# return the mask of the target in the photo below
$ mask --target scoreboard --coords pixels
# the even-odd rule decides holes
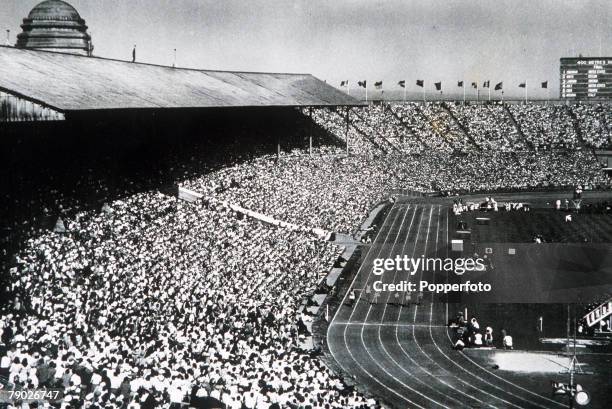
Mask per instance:
[[[560,58],[560,97],[564,99],[570,99],[574,100],[583,99],[599,99],[612,98],[612,57],[591,57],[585,58],[582,57],[578,58]]]

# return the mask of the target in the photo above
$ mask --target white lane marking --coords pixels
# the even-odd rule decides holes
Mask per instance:
[[[382,341],[381,334],[381,328],[390,324],[388,324],[384,324],[384,319],[392,292],[388,292],[387,299],[384,305],[383,312],[380,323],[369,323],[365,322],[360,325],[367,326],[374,326],[378,327],[377,336],[378,334],[378,341],[385,353],[398,368],[416,381],[435,393],[445,395],[441,392],[436,390],[429,384],[418,376],[406,370],[388,351]],[[414,213],[411,222],[402,245],[401,255],[405,254],[406,245],[410,236],[415,214]],[[420,231],[421,223],[423,219],[423,214],[422,212],[419,222],[419,226],[416,237],[414,238],[415,244],[413,248],[413,258],[416,248],[416,243]],[[415,361],[413,361],[416,366],[426,373],[433,377],[433,375],[427,371],[427,369],[421,366]],[[394,269],[394,274],[392,282],[395,282],[398,271]],[[451,398],[449,399],[460,404],[461,402],[455,399]],[[394,323],[393,326],[398,325],[398,322]],[[431,211],[429,220],[431,221]]]
[[[415,330],[416,318],[416,312],[419,305],[415,305],[415,311],[412,328],[412,336],[415,344],[421,353],[431,361],[435,363],[439,368],[446,372],[448,372],[435,362],[422,348],[416,338]],[[468,394],[444,381],[444,380],[428,372],[434,379],[453,390],[465,396],[482,404],[483,402],[472,395]],[[399,337],[399,328],[396,328],[395,335],[396,342],[405,356],[409,358],[411,361],[416,363],[416,361],[406,350],[401,343]],[[430,216],[424,249],[424,253],[426,253],[431,226],[431,216],[433,212],[433,206],[431,209]],[[400,311],[397,318],[398,324],[401,317],[402,306],[400,306]],[[414,257],[416,250],[416,241],[415,244],[412,256]],[[420,280],[423,278],[423,271],[421,271]],[[438,215],[437,221],[439,226],[439,213]],[[437,248],[437,238],[436,240],[436,250]]]
[[[441,369],[447,371],[457,380],[466,386],[466,387],[474,389],[491,397],[513,406],[513,404],[487,392],[477,388],[471,384],[456,376],[442,367],[442,365],[436,361],[420,347],[415,334],[415,328],[413,327],[412,333],[414,341],[422,353],[433,363]],[[436,234],[435,255],[438,255],[439,232],[440,214],[441,207],[439,204],[438,209],[438,213]],[[430,337],[432,337],[431,327],[433,327],[432,323],[433,315],[434,295],[432,292],[431,297],[429,323],[428,328],[429,326]],[[480,403],[484,404],[486,403],[472,395],[464,392],[457,388],[452,388],[456,390]],[[447,236],[448,234],[448,218],[447,220]],[[488,403],[489,406],[496,408],[492,404]],[[446,354],[442,353],[447,359],[449,359]],[[435,271],[434,273],[434,284],[435,282]],[[445,326],[435,326],[438,327],[447,327]],[[421,281],[423,272],[421,272]]]
[[[439,391],[434,388],[428,383],[413,374],[407,370],[396,360],[390,354],[385,347],[381,337],[381,326],[378,327],[378,338],[379,342],[387,356],[392,360],[394,364],[400,368],[404,372],[412,377],[427,388],[431,390],[436,394],[440,394],[452,401],[461,405],[462,402]],[[414,365],[431,377],[448,386],[448,384],[428,371],[425,367],[421,365],[409,355],[407,355]],[[414,258],[421,229],[421,222],[423,218],[421,214],[421,219],[419,222],[419,227],[416,235],[414,239],[414,245],[412,251],[412,257]],[[384,317],[386,313],[388,302],[391,295],[389,292],[383,311],[383,314],[381,320],[381,324],[384,320]],[[397,329],[401,315],[402,305],[400,305],[400,310],[396,320],[396,340],[397,338]],[[432,218],[433,208],[430,207],[430,210],[428,222],[428,236]],[[405,247],[410,231],[409,231],[406,237],[402,251],[402,255],[405,254]],[[396,281],[397,273],[397,269],[394,274],[393,281],[394,283]],[[404,355],[406,355],[402,346],[397,342]]]
[[[555,404],[564,408],[566,408],[566,405],[539,394],[507,380],[488,370],[477,363],[462,352],[460,352],[460,355],[480,369],[485,372],[504,382],[521,390],[537,397]],[[493,386],[513,396],[517,397],[522,400],[528,402],[541,408],[549,409],[549,408],[536,403],[526,398],[515,395],[510,392],[500,388],[495,385],[491,384]],[[452,339],[450,338],[450,334],[446,330],[447,337],[452,344]]]
[[[383,372],[409,390],[417,394],[432,403],[447,409],[451,409],[450,408],[413,388],[400,380],[381,365],[378,362],[374,357],[368,348],[364,338],[365,326],[362,326],[360,333],[360,337],[362,345],[372,362],[376,364]],[[393,250],[397,244],[397,240],[402,229],[405,219],[405,215],[401,223],[395,240],[392,246],[391,245],[389,255],[392,255]],[[369,316],[373,307],[370,305],[363,322],[367,322]],[[423,213],[422,211],[419,221],[419,228],[417,232],[417,237],[420,230],[421,221],[423,217]],[[373,271],[370,268],[366,282],[367,283]],[[383,345],[383,349],[388,356],[390,356],[386,351]],[[414,214],[416,214],[416,208]],[[414,215],[412,219],[414,221]],[[380,330],[379,332],[379,338],[380,336]],[[347,344],[346,343],[348,349],[348,342]]]
[[[404,401],[421,409],[426,409],[408,399],[394,389],[381,382],[359,363],[348,346],[346,339],[348,325],[344,327],[343,336],[343,343],[352,360],[360,367],[360,369],[381,386],[397,396]],[[332,319],[332,323],[335,321],[346,300],[360,273],[369,255],[369,251],[365,256],[362,264],[358,270],[342,301]],[[351,372],[347,370],[333,352],[332,343],[328,342],[329,349],[332,356],[344,371],[350,374]],[[390,211],[385,221],[378,232],[373,243],[376,243],[381,233],[384,229],[387,220],[391,218],[391,211]],[[353,308],[349,317],[349,323],[360,301],[363,292],[361,292],[357,300],[355,300]],[[394,225],[398,215],[396,214],[386,235],[385,243],[391,232],[391,227]],[[334,326],[328,326],[328,339],[330,339],[329,333]],[[384,246],[380,247],[378,254],[379,255]],[[393,206],[391,210],[395,208]]]
[[[400,324],[393,322],[372,323],[354,322],[350,322],[343,321],[345,322],[338,322],[333,325],[339,325],[362,326],[366,326],[379,327],[377,326],[386,327],[407,327],[409,328],[414,326],[419,327],[424,327],[428,328],[430,326],[427,324],[415,324],[411,323],[405,324]],[[434,327],[444,328],[448,327],[445,325],[434,325]]]

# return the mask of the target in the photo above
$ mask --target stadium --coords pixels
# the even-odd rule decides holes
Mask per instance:
[[[550,97],[553,80],[516,82],[467,79],[449,82],[418,75],[411,79],[325,81],[309,73],[188,68],[173,64],[140,60],[143,47],[129,44],[130,58],[106,58],[97,53],[106,46],[94,34],[111,35],[98,19],[95,34],[75,7],[61,0],[7,6],[0,16],[21,24],[21,33],[0,48],[0,194],[0,408],[209,408],[213,409],[448,408],[609,408],[612,401],[612,166],[612,107],[610,98],[612,58],[556,55],[559,97]],[[186,15],[203,6],[184,4]],[[142,1],[116,6],[144,8]]]

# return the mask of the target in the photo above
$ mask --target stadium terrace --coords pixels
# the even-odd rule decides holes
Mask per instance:
[[[590,148],[610,143],[590,121],[594,113],[608,114],[608,106],[519,105],[515,107],[440,103],[394,103],[351,109],[347,130],[345,109],[326,108],[267,111],[239,110],[208,115],[207,138],[176,139],[176,128],[165,134],[163,121],[158,116],[156,139],[141,133],[152,125],[137,127],[119,122],[87,134],[93,138],[117,131],[122,137],[108,149],[104,143],[70,163],[54,161],[67,146],[58,131],[53,142],[39,141],[45,147],[33,166],[14,166],[10,178],[18,190],[4,190],[2,209],[7,254],[4,299],[11,300],[3,311],[3,342],[10,347],[6,377],[15,386],[61,388],[64,401],[120,407],[136,402],[144,407],[210,398],[232,407],[283,406],[378,407],[378,401],[351,388],[306,346],[315,317],[302,303],[319,289],[319,283],[344,252],[343,244],[323,241],[307,232],[316,229],[353,236],[369,211],[393,188],[442,195],[511,190],[557,189],[582,184],[589,192],[609,187],[609,180]],[[230,208],[232,204],[304,228],[296,231],[248,218]],[[178,184],[202,195],[197,203],[184,202],[168,192],[168,186]],[[31,123],[7,123],[11,137],[24,135]],[[180,131],[200,133],[188,114]],[[130,169],[115,165],[130,158]],[[71,153],[81,141],[70,139]],[[216,155],[211,154],[209,141],[215,141]],[[561,128],[555,118],[567,118]]]
[[[136,409],[162,408],[299,409],[484,406],[505,407],[560,407],[556,397],[533,388],[552,384],[541,374],[507,370],[503,379],[492,360],[520,345],[539,351],[542,329],[564,332],[546,338],[565,341],[565,311],[523,308],[507,314],[522,319],[513,339],[498,310],[490,311],[482,331],[466,305],[444,298],[444,293],[489,291],[478,281],[461,284],[384,274],[381,278],[372,272],[373,260],[399,255],[452,260],[456,271],[459,255],[450,244],[455,235],[515,236],[563,241],[609,243],[611,206],[608,156],[600,152],[611,151],[612,107],[607,100],[588,103],[561,101],[360,101],[309,74],[263,73],[185,69],[141,63],[134,48],[132,62],[95,57],[87,25],[72,6],[60,0],[45,0],[24,21],[17,47],[0,47],[0,300],[0,381],[4,391],[59,391],[56,397],[29,407]],[[492,223],[477,224],[475,215],[452,213],[466,196],[475,203],[505,194],[508,202],[540,201],[532,212],[496,212]],[[584,337],[607,336],[609,317],[598,317],[597,328],[577,319]],[[454,350],[449,326],[456,331],[470,354]],[[370,286],[373,276],[386,294],[374,301]],[[605,300],[592,299],[585,313],[603,310]],[[610,394],[606,384],[592,392],[596,403]],[[476,258],[465,237],[466,257]],[[30,403],[15,400],[10,407],[26,407]],[[561,318],[555,327],[548,317]]]

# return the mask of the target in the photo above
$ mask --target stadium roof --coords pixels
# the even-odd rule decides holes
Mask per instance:
[[[289,106],[356,106],[362,103],[309,74],[265,73],[220,71],[185,69],[44,51],[26,50],[0,46],[0,90],[61,111],[125,109]]]

